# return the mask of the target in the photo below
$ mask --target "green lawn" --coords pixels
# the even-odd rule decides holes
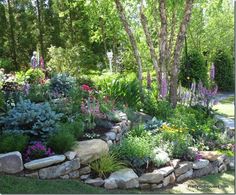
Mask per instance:
[[[212,108],[217,110],[217,114],[218,113],[227,117],[232,118],[234,117],[234,106],[233,104],[234,100],[234,96],[231,96],[226,99],[222,100],[217,104]]]
[[[38,193],[45,194],[43,193],[56,194],[67,194],[82,194],[91,193],[89,194],[97,193],[95,194],[108,193],[112,194],[119,193],[166,193],[219,193],[234,193],[234,171],[229,171],[223,174],[211,175],[207,176],[197,179],[187,181],[181,184],[175,185],[162,190],[149,191],[133,190],[111,190],[109,191],[102,188],[97,188],[86,185],[82,183],[78,180],[43,180],[24,178],[23,177],[9,176],[4,175],[0,176],[0,193],[14,193],[30,194]],[[198,186],[198,189],[194,186]]]

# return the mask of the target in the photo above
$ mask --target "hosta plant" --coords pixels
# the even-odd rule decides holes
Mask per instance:
[[[43,140],[47,138],[50,133],[52,133],[55,129],[56,122],[59,120],[62,115],[63,114],[58,114],[53,111],[48,103],[37,104],[33,103],[29,100],[23,100],[21,97],[20,100],[13,109],[8,112],[7,116],[1,119],[1,121],[3,124],[3,130],[7,132],[14,132],[23,134],[30,135],[31,138],[35,138]]]
[[[75,86],[76,80],[75,78],[64,73],[60,74],[58,74],[53,77],[50,82],[50,88],[52,95],[52,97],[56,98],[61,97],[63,97],[68,95],[70,90]]]

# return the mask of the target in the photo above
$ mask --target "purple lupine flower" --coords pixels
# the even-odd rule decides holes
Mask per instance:
[[[148,69],[147,74],[147,88],[150,89],[151,89],[151,83],[152,81],[150,71]]]
[[[166,74],[162,74],[161,83],[161,96],[162,98],[166,97],[167,93],[167,81],[165,75]]]
[[[210,69],[210,79],[213,80],[214,80],[215,76],[215,66],[213,62]]]

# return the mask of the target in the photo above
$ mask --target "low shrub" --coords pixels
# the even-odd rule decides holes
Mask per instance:
[[[75,86],[76,80],[75,78],[65,73],[60,73],[62,74],[58,74],[53,77],[50,82],[50,88],[52,95],[53,98],[64,97],[64,96],[68,96],[70,90]]]
[[[78,119],[72,122],[61,123],[59,126],[59,131],[61,130],[65,130],[69,132],[77,139],[81,138],[83,136],[84,132],[84,124],[82,120]]]
[[[54,154],[51,149],[52,148],[47,148],[43,143],[39,141],[35,141],[32,145],[28,146],[28,147],[25,152],[23,156],[25,161],[28,162],[32,160],[48,157],[54,155]]]
[[[48,85],[34,84],[35,85],[31,85],[29,91],[28,95],[26,97],[31,100],[31,101],[36,103],[41,102],[47,101],[49,100]]]
[[[142,104],[142,108],[144,112],[161,120],[166,120],[170,117],[171,117],[173,113],[173,109],[171,105],[168,101],[162,100],[164,101],[158,101],[155,99],[157,98],[152,95],[146,95]]]
[[[142,158],[149,157],[151,153],[151,148],[150,137],[146,136],[139,137],[135,136],[129,136],[123,139],[121,144],[119,147],[119,154],[124,158],[134,158],[132,157]]]
[[[119,170],[123,168],[125,168],[125,164],[119,161],[117,157],[113,154],[105,154],[98,158],[100,159],[95,161],[90,164],[91,169],[96,172],[99,176],[100,177],[106,178],[107,175],[111,173]]]
[[[31,84],[36,83],[40,83],[40,81],[45,79],[45,75],[43,71],[41,69],[37,68],[36,69],[30,68],[31,69],[27,70],[24,77],[25,77],[25,81],[26,81]]]
[[[59,154],[63,154],[63,153],[68,151],[71,150],[74,145],[76,140],[73,134],[65,129],[64,130],[60,130],[50,136],[47,142],[48,146],[52,148],[53,150],[54,151]]]
[[[58,114],[53,111],[48,103],[37,104],[33,103],[29,100],[23,100],[21,97],[20,100],[13,109],[9,111],[6,117],[1,118],[1,122],[3,123],[3,132],[16,133],[14,132],[29,135],[32,140],[36,139],[37,140],[45,140],[49,135],[49,134],[54,132],[55,131],[56,123],[60,118],[63,114]]]
[[[26,147],[29,140],[29,137],[24,135],[18,134],[2,134],[4,135],[0,136],[0,153],[5,153],[15,151],[23,152]]]

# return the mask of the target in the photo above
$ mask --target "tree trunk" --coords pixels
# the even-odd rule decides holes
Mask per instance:
[[[14,65],[16,70],[18,70],[17,56],[16,53],[16,44],[14,30],[14,25],[15,27],[14,22],[15,24],[14,20],[13,11],[12,12],[11,1],[9,0],[7,0],[8,6],[9,19],[10,31],[11,48],[11,53]]]
[[[153,64],[156,74],[157,83],[157,87],[160,88],[160,83],[159,72],[160,70],[158,66],[158,60],[154,47],[153,42],[151,37],[150,32],[148,28],[148,22],[146,17],[144,13],[143,14],[143,9],[141,5],[140,14],[141,22],[146,38],[146,42],[149,48],[150,53]]]
[[[160,41],[160,56],[159,63],[160,61],[161,72],[165,72],[166,70],[167,52],[167,23],[166,6],[166,0],[159,0],[159,10],[161,21]]]
[[[126,18],[124,9],[120,1],[121,0],[115,0],[117,10],[119,14],[120,19],[122,22],[126,32],[128,35],[132,48],[134,56],[136,60],[136,62],[138,66],[138,76],[140,83],[140,89],[142,95],[142,63],[141,59],[137,45],[135,38],[131,29],[128,22],[127,18]]]
[[[182,49],[188,23],[189,23],[192,10],[193,2],[195,0],[186,0],[185,10],[184,12],[184,16],[182,20],[177,38],[174,51],[173,66],[171,72],[170,94],[170,98],[172,106],[175,107],[176,107],[177,103],[177,96],[178,78],[178,69],[180,58],[181,49]]]
[[[73,25],[73,14],[71,8],[71,0],[68,0],[69,9],[68,7],[69,13],[69,27],[70,31],[71,41],[72,46],[76,45],[75,44],[74,30]]]
[[[37,11],[38,13],[37,17],[38,21],[39,37],[40,45],[41,55],[43,58],[43,59],[45,58],[44,47],[44,41],[43,28],[42,17],[41,13],[43,5],[42,4],[41,0],[36,0]]]

